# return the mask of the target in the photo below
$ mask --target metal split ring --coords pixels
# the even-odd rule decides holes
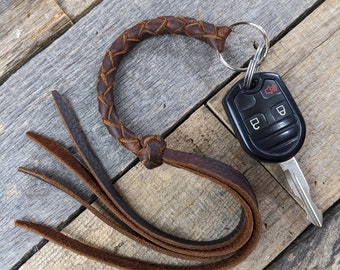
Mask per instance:
[[[270,44],[270,42],[267,34],[265,30],[260,26],[251,22],[241,21],[242,22],[238,22],[231,25],[229,26],[233,29],[235,26],[242,25],[248,25],[254,27],[261,32],[262,35],[264,40],[263,45],[263,49],[260,50],[264,52],[263,53],[260,53],[260,59],[259,59],[257,64],[259,64],[263,61],[266,56],[267,55]],[[243,67],[238,67],[231,65],[224,59],[223,55],[219,52],[217,52],[220,60],[226,67],[234,71],[241,72],[247,71],[248,69],[248,67],[242,68]]]
[[[265,47],[264,43],[261,43],[258,47],[254,56],[250,61],[248,66],[247,69],[243,84],[243,88],[248,90],[251,88],[251,84],[253,79],[254,74],[257,72],[261,59],[263,59],[263,55]]]

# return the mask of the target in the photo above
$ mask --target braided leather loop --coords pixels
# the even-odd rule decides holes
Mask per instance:
[[[167,34],[181,34],[196,38],[205,42],[218,51],[222,51],[225,40],[231,29],[226,26],[218,27],[198,20],[180,17],[162,17],[141,22],[121,34],[106,53],[100,71],[98,81],[98,94],[99,108],[104,123],[112,135],[125,147],[135,153],[147,168],[154,168],[163,163],[180,168],[201,176],[221,187],[238,201],[242,209],[242,214],[235,229],[229,234],[219,239],[204,241],[198,241],[180,238],[163,231],[149,223],[133,210],[112,184],[109,176],[96,155],[91,148],[68,102],[56,91],[51,92],[56,106],[73,143],[80,157],[81,162],[57,142],[44,136],[31,132],[27,133],[28,137],[50,153],[80,178],[105,206],[110,215],[103,213],[91,205],[78,194],[58,181],[38,172],[25,168],[19,169],[55,186],[68,194],[83,205],[96,216],[104,222],[121,233],[139,243],[164,254],[187,260],[209,262],[199,265],[166,265],[129,258],[90,245],[41,224],[20,220],[16,220],[16,225],[39,234],[45,238],[79,254],[83,255],[109,265],[125,269],[156,270],[184,269],[199,270],[224,269],[232,267],[244,259],[252,252],[259,240],[261,231],[261,219],[257,204],[255,195],[247,179],[239,172],[222,162],[206,157],[166,148],[166,142],[158,135],[140,137],[123,125],[116,112],[113,96],[115,74],[123,55],[133,48],[137,42],[154,35]]]
[[[97,87],[99,107],[103,122],[107,127],[109,131],[117,140],[122,145],[138,156],[142,162],[148,168],[153,168],[162,164],[162,154],[166,145],[164,140],[159,136],[149,136],[141,138],[124,126],[117,113],[114,103],[114,98],[113,96],[115,75],[118,67],[124,55],[132,49],[139,42],[149,37],[158,35],[171,34],[187,35],[205,42],[216,50],[223,51],[225,41],[231,30],[229,26],[217,26],[191,18],[179,17],[166,16],[140,22],[131,28],[123,32],[112,44],[105,54],[99,74]]]

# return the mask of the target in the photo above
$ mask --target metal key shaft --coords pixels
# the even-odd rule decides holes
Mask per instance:
[[[295,195],[301,199],[304,205],[304,209],[307,215],[307,219],[311,221],[315,225],[321,227],[323,220],[322,213],[317,207],[312,200],[310,194],[310,189],[308,183],[305,178],[304,175],[295,158],[294,157],[286,161],[280,163],[280,165],[285,174],[289,184],[293,191]]]

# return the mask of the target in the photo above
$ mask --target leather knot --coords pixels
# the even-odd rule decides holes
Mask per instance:
[[[140,142],[142,148],[136,154],[139,158],[142,163],[149,169],[152,169],[161,165],[162,164],[162,160],[163,152],[166,147],[166,143],[162,137],[158,135],[155,135],[151,136],[141,137]]]

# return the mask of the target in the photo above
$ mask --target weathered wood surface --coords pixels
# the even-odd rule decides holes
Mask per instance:
[[[327,1],[297,27],[290,32],[270,50],[268,57],[260,69],[280,73],[298,105],[305,118],[307,129],[306,141],[297,155],[298,160],[310,185],[312,198],[321,209],[325,210],[335,203],[339,198],[340,192],[339,177],[340,173],[339,156],[340,147],[339,134],[339,126],[335,122],[340,112],[339,102],[340,94],[338,90],[340,86],[339,76],[340,56],[338,45],[340,41],[339,28],[340,23],[339,18],[340,11],[335,1]],[[242,76],[238,76],[212,99],[207,104],[221,120],[230,128],[230,124],[222,107],[221,100],[228,90]],[[282,172],[277,164],[263,164],[287,190],[292,193]],[[315,31],[316,25],[323,31]],[[284,62],[283,59],[290,59]]]
[[[200,177],[196,177],[190,173],[165,165],[151,171],[147,170],[139,163],[116,183],[117,187],[131,206],[147,220],[159,227],[173,234],[194,240],[215,239],[226,235],[236,224],[231,224],[227,221],[239,218],[239,206],[232,201],[230,206],[230,195],[221,189]],[[302,229],[308,225],[300,208],[295,202],[260,164],[253,160],[242,151],[235,138],[209,111],[206,107],[201,107],[173,133],[167,139],[169,147],[189,152],[194,152],[215,158],[231,165],[245,174],[254,188],[263,220],[263,234],[257,249],[248,259],[235,269],[261,269],[277,256],[279,252],[299,235]],[[66,233],[98,246],[102,246],[118,253],[153,261],[174,264],[188,264],[188,262],[161,255],[138,245],[109,228],[85,211],[81,216],[74,221],[64,230]],[[112,269],[62,249],[53,244],[49,243],[26,263],[21,269]],[[289,231],[289,233],[277,235],[277,231]]]
[[[264,270],[308,269],[319,269],[336,270],[340,269],[340,242],[339,235],[340,213],[340,202],[327,211],[324,217],[325,219],[324,227],[320,229],[316,227],[312,227],[301,235],[277,258]]]
[[[146,4],[128,1],[123,4],[119,1],[103,1],[66,33],[25,65],[0,87],[0,101],[2,113],[0,126],[1,144],[1,164],[5,169],[1,169],[1,219],[0,268],[8,269],[27,251],[39,241],[39,237],[13,227],[14,218],[25,218],[43,222],[56,226],[77,209],[78,205],[54,189],[40,182],[16,172],[16,168],[20,165],[38,167],[71,182],[76,180],[56,163],[46,158],[46,154],[24,138],[23,134],[27,129],[39,131],[56,138],[70,148],[70,143],[65,134],[52,104],[49,91],[54,88],[66,95],[71,101],[90,140],[105,166],[113,177],[118,174],[135,159],[132,155],[118,146],[103,127],[96,111],[95,90],[96,75],[103,53],[115,37],[122,31],[140,20],[165,14],[193,16],[218,24],[227,24],[240,20],[248,20],[256,22],[267,29],[271,38],[279,34],[310,7],[315,1],[295,1],[288,4],[273,0],[269,3],[258,3],[254,8],[252,0],[239,5],[237,1],[228,3],[221,1],[201,3],[197,6],[191,2],[173,1],[169,4],[159,5],[159,1],[150,1]],[[215,54],[204,44],[181,37],[172,38],[162,37],[144,43],[131,53],[123,64],[119,77],[119,87],[117,95],[118,109],[125,121],[136,131],[144,134],[158,132],[162,133],[168,130],[210,94],[216,87],[231,75],[217,60]],[[247,57],[240,46],[234,46],[235,54],[242,63]],[[274,14],[272,6],[282,11]],[[85,193],[84,187],[77,185],[78,189]]]
[[[38,0],[27,1],[15,0],[6,0],[0,2],[0,84],[12,73],[26,61],[53,41],[54,38],[58,36],[72,26],[72,22],[68,17],[53,0],[48,0],[44,1]]]
[[[85,13],[89,11],[103,0],[55,0],[67,15],[74,22],[78,21]]]
[[[46,47],[55,39],[69,28],[78,20],[95,6],[103,0],[79,0],[75,1],[65,0],[50,0],[46,1],[36,0],[31,1],[11,0],[7,0],[0,3],[0,84],[7,79],[9,75],[22,66],[27,60]]]
[[[214,118],[206,108],[202,107],[197,111],[167,139],[170,147],[198,153],[217,158],[234,166],[246,174],[256,191],[259,202],[264,224],[263,233],[259,246],[252,255],[235,269],[262,269],[269,263],[302,232],[308,224],[303,211],[272,177],[257,162],[246,156],[231,134]],[[204,222],[195,227],[191,224],[197,224],[197,220],[207,219],[211,218],[209,211],[213,205],[214,212],[223,214],[228,213],[225,208],[216,208],[221,205],[219,193],[214,187],[200,183],[200,179],[181,173],[181,178],[174,169],[163,166],[154,171],[147,171],[141,165],[137,165],[116,184],[130,203],[137,211],[160,227],[170,229],[171,233],[179,234],[183,232],[189,232],[189,236],[193,236],[198,232],[211,233],[211,237],[217,237],[222,230],[216,229],[223,224],[215,224],[215,228],[211,231],[201,230],[210,224]],[[84,240],[129,256],[135,256],[150,260],[155,260],[164,262],[183,263],[183,261],[173,260],[142,248],[107,228],[103,227],[86,211],[64,231]],[[63,268],[84,269],[110,269],[98,264],[59,248],[52,244],[48,244],[24,265],[22,269],[59,269]],[[287,84],[291,75],[302,77],[310,83],[304,70],[328,67],[330,74],[317,77],[315,84],[323,82],[325,88],[330,86],[324,82],[326,76],[333,82],[337,75],[334,67],[338,63],[330,64],[328,60],[320,64],[320,58],[316,57],[321,51],[332,52],[333,56],[338,57],[332,48],[338,41],[336,31],[329,31],[335,33],[315,43],[305,40],[312,45],[311,52],[301,63],[300,69],[293,66],[284,73]],[[312,14],[281,41],[273,47],[268,58],[274,61],[271,57],[284,58],[284,52],[278,53],[276,48],[283,46],[289,51],[291,47],[284,40],[295,37],[304,29],[309,29],[310,22],[319,17],[324,17],[325,13],[332,19],[330,8],[334,2],[328,1]],[[318,193],[317,202],[325,210],[329,203],[319,199],[322,195],[329,201],[337,200],[339,195],[337,182],[339,173],[337,164],[331,164],[328,172],[324,171],[318,175],[326,176],[330,182],[328,189],[323,188],[313,191]],[[195,193],[200,193],[200,189],[210,194],[208,199],[201,200],[190,196],[183,198],[177,190],[186,190]],[[323,103],[317,104],[310,99],[301,91],[304,100],[298,99],[302,112],[312,106],[318,110]],[[308,177],[314,170],[319,170],[325,165],[312,162],[313,168],[306,166]],[[329,162],[333,159],[338,160],[339,155],[333,153],[329,156],[320,153],[321,158]],[[334,136],[338,130],[331,130],[332,136],[325,139],[337,147]],[[316,151],[312,148],[318,146],[306,140],[308,147],[304,152]],[[185,227],[177,223],[183,216],[187,218]],[[283,265],[281,269],[294,269],[298,264],[290,264],[289,266]],[[162,198],[163,204],[154,201],[152,195]],[[199,212],[192,212],[188,218],[187,212],[191,212],[191,208],[185,205],[191,205]],[[322,269],[323,264],[314,261],[316,269]],[[329,112],[321,112],[320,116],[328,119],[325,114],[333,114]],[[314,117],[307,114],[306,119],[308,121]],[[330,94],[335,94],[336,85]],[[336,267],[336,263],[332,263],[330,267]],[[310,34],[309,39],[316,38]],[[334,102],[340,101],[337,96]],[[86,227],[79,229],[80,224]],[[333,105],[334,113],[337,107]],[[139,202],[145,200],[145,205]],[[99,235],[103,237],[98,241]],[[295,61],[293,56],[290,61]],[[216,219],[212,218],[213,224]]]

